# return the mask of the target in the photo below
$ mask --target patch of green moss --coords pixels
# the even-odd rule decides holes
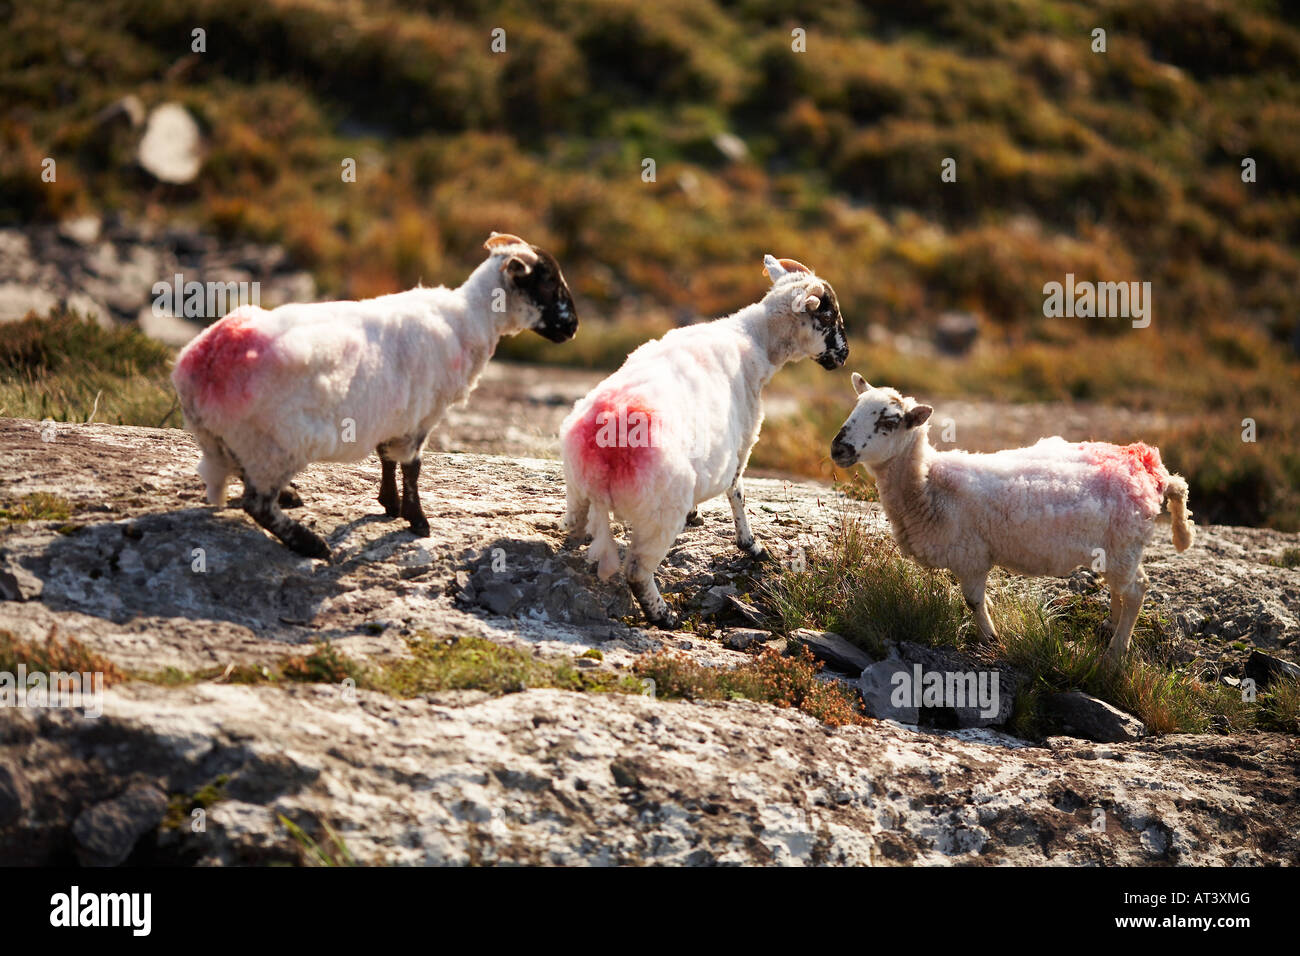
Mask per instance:
[[[200,809],[206,811],[224,798],[224,790],[229,780],[228,774],[221,774],[192,794],[177,793],[169,796],[168,807],[161,824],[161,829],[178,829],[188,826],[193,817],[194,811]]]
[[[0,506],[0,523],[18,523],[32,521],[63,521],[71,516],[73,508],[72,502],[55,494],[46,492],[32,492],[14,501],[6,502]]]
[[[399,697],[410,697],[447,690],[479,690],[494,694],[512,693],[535,687],[553,687],[575,691],[641,693],[641,683],[636,678],[607,669],[577,666],[578,659],[604,659],[600,652],[586,652],[577,659],[545,659],[524,649],[502,645],[477,637],[458,637],[442,638],[422,633],[406,639],[411,658],[387,665],[381,674],[374,676],[373,686]]]

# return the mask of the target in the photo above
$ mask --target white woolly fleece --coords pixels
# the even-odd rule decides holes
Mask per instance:
[[[204,331],[182,351],[172,378],[180,397],[187,427],[196,435],[205,455],[199,467],[212,503],[224,503],[226,480],[239,465],[257,488],[279,488],[311,461],[355,461],[368,456],[378,444],[398,436],[408,439],[407,447],[392,449],[396,460],[412,460],[447,408],[468,398],[502,334],[525,328],[537,317],[516,296],[509,311],[493,312],[490,307],[493,291],[503,286],[499,257],[518,251],[514,246],[497,249],[459,288],[421,288],[366,300],[285,305],[270,311],[251,306],[238,309]]]

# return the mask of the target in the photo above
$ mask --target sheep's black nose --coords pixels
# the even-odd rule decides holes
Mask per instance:
[[[854,449],[848,444],[837,437],[832,443],[831,448],[831,457],[837,464],[846,465],[852,464],[855,456]]]

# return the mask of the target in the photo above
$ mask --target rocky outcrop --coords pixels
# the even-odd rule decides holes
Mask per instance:
[[[313,466],[298,479],[307,518],[336,548],[332,565],[301,559],[267,537],[238,510],[203,506],[193,442],[181,431],[103,426],[0,420],[0,502],[47,491],[70,503],[70,517],[0,526],[0,573],[13,600],[0,601],[0,628],[24,639],[74,637],[138,678],[108,688],[101,718],[66,709],[0,709],[0,862],[261,863],[304,859],[283,817],[330,849],[327,826],[365,863],[1300,863],[1300,758],[1295,739],[1279,735],[1150,737],[1105,745],[1061,736],[1036,745],[987,728],[916,728],[889,719],[837,730],[792,710],[742,701],[686,703],[623,695],[535,689],[494,698],[471,691],[405,699],[341,686],[170,680],[166,674],[270,663],[318,641],[380,666],[408,655],[408,634],[475,635],[549,656],[599,650],[603,667],[623,671],[642,653],[670,647],[717,667],[747,661],[771,636],[741,612],[759,569],[733,549],[729,509],[722,499],[702,506],[703,525],[687,528],[662,568],[664,591],[717,629],[669,633],[641,628],[619,580],[601,583],[562,541],[562,474],[557,461],[430,453],[421,476],[431,537],[416,539],[377,507],[378,464]],[[1200,547],[1175,559],[1167,542],[1153,545],[1147,567],[1171,616],[1205,602],[1274,601],[1294,615],[1296,573],[1268,563],[1289,538],[1274,533],[1203,526]],[[875,506],[834,501],[820,486],[755,479],[748,487],[755,529],[776,557],[813,547],[844,507],[884,533]],[[1292,635],[1285,627],[1269,646],[1287,656]],[[729,590],[714,608],[710,591]]]
[[[143,223],[129,224],[114,218],[89,216],[52,226],[30,226],[19,229],[0,229],[0,322],[22,319],[30,310],[42,314],[62,305],[101,323],[137,322],[145,332],[171,345],[181,345],[218,314],[198,316],[177,315],[170,294],[156,310],[154,284],[174,285],[178,274],[184,283],[221,283],[226,291],[231,283],[247,283],[250,299],[256,281],[259,303],[269,308],[287,302],[313,300],[316,286],[309,273],[295,268],[282,248],[249,243],[224,247],[206,233],[183,227],[155,228]]]
[[[1173,737],[1126,745],[1099,745],[1056,737],[1050,747],[1029,747],[989,731],[921,732],[887,722],[833,730],[797,712],[751,703],[672,704],[647,698],[534,690],[486,700],[398,700],[363,691],[350,701],[333,686],[253,687],[207,683],[180,690],[135,683],[107,694],[105,717],[91,722],[63,712],[18,712],[1,716],[0,765],[16,768],[26,787],[21,827],[0,827],[0,860],[14,864],[59,861],[78,842],[80,806],[118,805],[143,780],[181,800],[181,818],[141,838],[130,861],[253,864],[299,860],[299,849],[278,818],[294,821],[338,857],[321,824],[328,823],[358,862],[397,864],[1239,864],[1300,861],[1296,796],[1300,758],[1293,741],[1277,737]],[[186,799],[207,786],[219,796],[197,816]]]

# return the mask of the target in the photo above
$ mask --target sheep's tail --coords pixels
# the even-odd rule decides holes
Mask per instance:
[[[589,506],[587,531],[593,538],[587,554],[587,561],[598,565],[597,570],[598,577],[603,580],[607,580],[613,576],[620,564],[619,551],[610,527],[610,517],[607,509],[593,503]]]
[[[1193,543],[1195,536],[1195,523],[1190,520],[1192,513],[1187,507],[1188,487],[1186,479],[1178,475],[1170,475],[1165,494],[1172,519],[1172,539],[1176,551],[1181,552],[1187,550]]]

